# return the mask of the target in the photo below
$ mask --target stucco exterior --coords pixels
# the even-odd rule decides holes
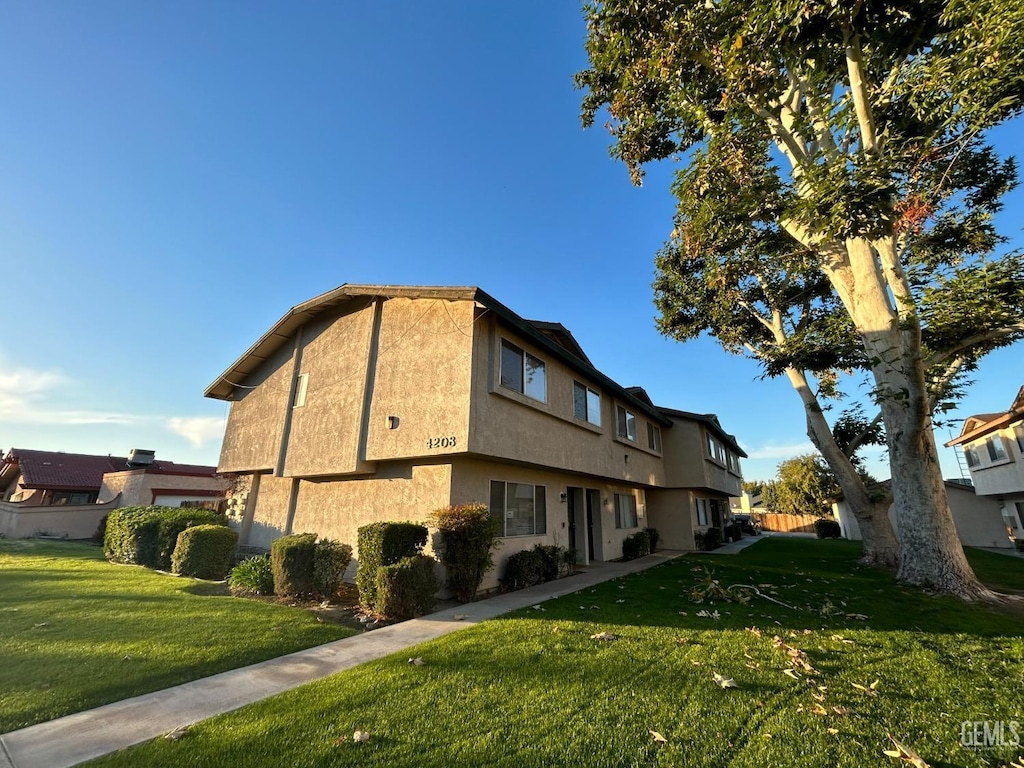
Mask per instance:
[[[101,503],[121,495],[121,506],[143,506],[156,504],[170,506],[179,506],[188,501],[205,502],[223,500],[230,486],[230,480],[218,476],[184,475],[157,473],[142,468],[103,475],[99,499]]]
[[[232,503],[243,546],[266,547],[279,535],[311,531],[355,545],[357,527],[376,520],[426,520],[430,512],[448,504],[488,503],[499,520],[514,513],[494,507],[492,489],[529,495],[529,516],[523,534],[505,536],[495,555],[499,565],[483,588],[495,586],[504,558],[539,543],[575,548],[580,562],[620,558],[623,538],[645,527],[658,526],[663,547],[693,549],[697,497],[724,501],[740,487],[739,448],[714,417],[658,408],[638,388],[626,389],[597,371],[562,325],[526,321],[478,289],[377,286],[344,286],[294,308],[207,389],[207,395],[231,401],[219,470],[240,473],[247,496]],[[705,449],[709,434],[727,448],[728,462],[720,462]]]

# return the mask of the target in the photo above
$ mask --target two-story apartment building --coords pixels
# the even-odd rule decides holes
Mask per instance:
[[[1020,388],[1009,410],[1002,412],[972,415],[965,420],[961,433],[956,439],[946,443],[946,447],[961,446],[976,494],[996,499],[1000,502],[1003,519],[1014,538],[1024,538],[1024,387]]]
[[[569,332],[558,323],[526,321],[480,289],[344,285],[292,309],[209,387],[205,395],[232,402],[218,471],[240,475],[249,488],[240,525],[241,544],[265,547],[285,533],[310,531],[355,544],[357,527],[375,520],[425,520],[431,511],[449,504],[481,502],[501,521],[502,539],[498,560],[539,543],[576,548],[581,563],[619,558],[623,539],[644,527],[658,527],[665,547],[692,550],[694,529],[722,524],[729,496],[740,493],[742,450],[714,417],[656,407],[641,388],[623,388],[595,368]]]

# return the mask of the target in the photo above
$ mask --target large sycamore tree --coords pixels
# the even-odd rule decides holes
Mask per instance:
[[[626,162],[637,184],[646,162],[672,158],[683,161],[673,189],[680,202],[674,234],[659,257],[658,297],[664,330],[680,338],[718,328],[722,342],[746,348],[797,385],[808,372],[827,382],[832,372],[845,366],[867,370],[886,435],[899,542],[898,578],[969,598],[990,596],[967,565],[949,512],[932,429],[932,412],[957,377],[987,351],[1020,335],[1020,319],[991,297],[1001,294],[1020,304],[1019,261],[979,262],[999,243],[990,223],[1000,196],[1014,182],[1015,170],[983,144],[984,131],[1018,113],[1024,100],[1024,5],[1014,0],[968,0],[964,2],[830,2],[778,0],[608,0],[587,5],[589,69],[579,74],[585,125],[607,108],[614,154]],[[828,444],[831,427],[808,424],[809,432]],[[704,322],[707,308],[724,306],[714,322]],[[728,323],[746,313],[734,334]],[[987,290],[990,272],[998,288]]]

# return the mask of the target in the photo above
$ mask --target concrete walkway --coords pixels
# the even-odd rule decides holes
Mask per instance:
[[[508,612],[568,594],[675,559],[685,553],[674,551],[662,551],[633,561],[594,564],[574,576],[443,611],[217,675],[0,735],[0,768],[65,768],[163,735],[174,729],[212,717],[421,643],[465,628]]]
[[[733,555],[744,549],[768,538],[772,535],[769,531],[758,536],[751,536],[745,535],[738,541],[726,543],[716,549],[705,552],[699,554],[724,555]]]

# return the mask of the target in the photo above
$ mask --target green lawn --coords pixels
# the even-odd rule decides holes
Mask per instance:
[[[307,611],[254,601],[207,594],[217,585],[152,572],[139,567],[108,565],[98,547],[60,542],[0,541],[0,733],[335,640],[353,633],[342,626],[320,623]]]
[[[197,725],[180,741],[158,740],[94,762],[96,766],[187,765],[191,767],[258,766],[560,766],[896,766],[899,762],[883,755],[890,733],[934,766],[1000,766],[1019,755],[1013,748],[977,751],[960,745],[962,721],[1024,720],[1024,618],[896,587],[888,575],[854,564],[860,546],[849,542],[773,539],[733,556],[694,556],[544,604],[544,609],[517,612]],[[748,583],[801,610],[789,610],[757,597],[748,605],[726,602],[694,605],[687,593],[708,567],[723,584]],[[1024,588],[1024,561],[974,551],[969,555],[982,572],[999,572],[1001,584]],[[713,674],[734,678],[739,688],[726,690],[715,684]],[[355,728],[372,734],[365,744],[351,741]],[[590,638],[605,630],[620,637],[610,642]],[[802,671],[790,653],[812,665],[814,672]],[[697,616],[701,610],[718,611],[720,619]],[[424,666],[409,665],[409,657],[423,657]],[[658,744],[651,729],[668,739]]]

